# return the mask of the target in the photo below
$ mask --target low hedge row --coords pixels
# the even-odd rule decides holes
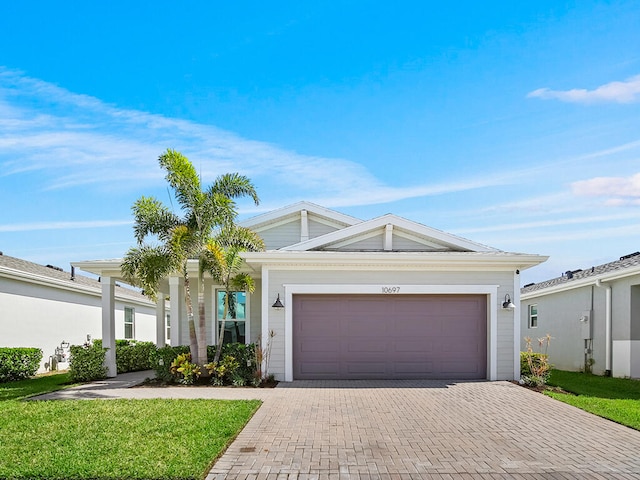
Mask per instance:
[[[28,378],[34,375],[37,371],[43,355],[42,351],[37,348],[10,348],[2,347],[0,350],[0,383],[20,380]]]

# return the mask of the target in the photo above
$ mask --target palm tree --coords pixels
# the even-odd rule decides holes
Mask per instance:
[[[231,307],[234,306],[230,302],[233,298],[233,293],[239,291],[245,291],[252,293],[255,289],[254,279],[248,274],[240,271],[243,264],[241,253],[248,251],[263,251],[265,247],[263,240],[252,230],[233,224],[229,224],[220,230],[218,234],[207,243],[202,259],[201,268],[206,269],[210,274],[216,283],[224,287],[225,295],[223,316],[218,331],[218,340],[215,354],[214,363],[219,361],[224,337],[225,323]]]
[[[158,158],[159,164],[166,172],[165,178],[171,187],[182,212],[182,217],[175,214],[155,198],[143,196],[135,202],[132,208],[135,222],[134,229],[137,245],[127,252],[122,265],[122,273],[130,283],[142,287],[147,295],[155,300],[160,280],[172,274],[178,274],[184,277],[184,291],[189,329],[191,355],[195,362],[201,365],[206,363],[207,356],[203,267],[198,268],[198,305],[199,317],[197,333],[191,299],[191,290],[187,264],[189,259],[198,259],[202,263],[202,256],[215,228],[223,228],[233,223],[237,213],[234,199],[249,195],[257,205],[259,200],[254,186],[247,177],[235,173],[221,175],[203,192],[200,178],[190,161],[179,152],[169,149]],[[144,243],[151,238],[160,243],[154,246]]]

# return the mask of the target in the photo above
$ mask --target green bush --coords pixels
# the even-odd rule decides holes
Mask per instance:
[[[118,373],[122,373],[153,369],[152,357],[156,349],[155,343],[151,342],[123,341],[128,343],[116,344],[116,363]]]
[[[520,359],[521,375],[528,377],[534,374],[531,370],[529,362],[529,356],[530,358],[535,370],[539,369],[546,363],[548,363],[548,355],[542,353],[532,352],[520,352]]]
[[[195,363],[191,363],[191,353],[179,354],[170,365],[170,372],[179,379],[180,383],[187,385],[193,385],[200,376],[201,374],[201,368]]]
[[[166,346],[155,350],[152,354],[152,358],[151,367],[155,370],[157,379],[166,382],[171,382],[176,380],[175,376],[171,373],[170,368],[172,363],[179,355],[189,353],[191,348],[188,346],[175,346],[177,347]]]
[[[229,357],[233,358],[233,362],[229,362],[224,368],[225,372],[222,376],[224,380],[223,384],[232,384],[238,386],[254,384],[255,382],[256,371],[255,344],[233,343],[223,344],[221,355],[221,360],[217,366],[211,366],[215,369],[225,363],[225,357]],[[215,355],[216,346],[209,346],[207,350],[208,361],[211,363]],[[215,372],[212,372],[215,378]]]
[[[19,380],[26,379],[34,375],[37,371],[43,354],[41,350],[37,348],[0,348],[0,383]]]
[[[105,355],[107,349],[102,348],[101,342],[95,342],[91,345],[81,345],[83,346],[74,345],[70,347],[71,357],[69,368],[70,378],[72,382],[86,382],[106,378],[107,374],[107,369],[104,365]]]
[[[118,374],[137,371],[153,369],[154,365],[153,361],[156,348],[154,342],[144,342],[133,340],[118,339],[116,342],[116,365]],[[102,339],[95,339],[93,344],[102,347]]]

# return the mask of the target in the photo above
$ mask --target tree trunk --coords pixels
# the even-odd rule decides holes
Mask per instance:
[[[219,327],[218,334],[218,338],[216,350],[215,354],[214,363],[218,362],[220,358],[224,337],[226,318],[228,314],[229,304],[229,292],[225,290],[225,295],[224,312],[222,320]]]
[[[184,285],[185,299],[188,323],[190,340],[190,349],[192,361],[197,363],[198,351],[198,343],[196,333],[194,318],[193,307],[191,301],[190,282],[188,274],[185,268],[184,275]]]
[[[202,366],[207,363],[207,349],[206,326],[205,310],[204,293],[205,289],[204,284],[204,275],[199,274],[198,281],[198,309],[199,313],[198,334],[198,358],[197,363]]]

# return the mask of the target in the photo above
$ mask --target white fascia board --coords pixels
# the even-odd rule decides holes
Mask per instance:
[[[100,260],[88,261],[72,262],[71,265],[76,268],[100,276],[106,276],[119,279],[122,279],[121,267],[122,259],[112,259],[108,260]]]
[[[626,269],[603,273],[598,275],[590,276],[582,279],[572,280],[568,281],[568,282],[521,294],[521,299],[522,301],[570,290],[592,285],[599,281],[604,283],[640,274],[640,266],[635,266]]]
[[[271,211],[267,213],[250,218],[240,223],[241,226],[253,229],[258,229],[266,225],[270,225],[286,217],[292,217],[303,209],[309,212],[336,222],[342,225],[354,225],[362,222],[362,220],[306,201],[302,201],[282,208]]]
[[[388,224],[392,225],[419,237],[426,237],[429,241],[433,241],[446,247],[459,248],[465,250],[477,252],[494,252],[499,250],[476,243],[406,219],[392,214],[388,214],[383,216],[367,221],[303,242],[284,248],[281,250],[300,251],[310,250],[345,240],[352,237],[368,233],[373,230],[383,228]]]
[[[271,251],[267,252],[246,252],[241,255],[249,265],[272,265],[281,268],[294,268],[306,267],[340,269],[352,269],[369,270],[383,268],[408,269],[425,269],[446,271],[483,270],[502,271],[530,268],[546,261],[548,257],[537,255],[482,252],[341,252],[304,251]]]
[[[100,297],[101,295],[101,289],[98,284],[94,287],[81,284],[71,284],[58,279],[32,273],[6,268],[0,267],[0,276],[7,278],[37,285],[60,289],[76,293],[80,293]],[[145,306],[155,306],[154,301],[130,297],[122,294],[116,291],[115,298],[120,301]]]

